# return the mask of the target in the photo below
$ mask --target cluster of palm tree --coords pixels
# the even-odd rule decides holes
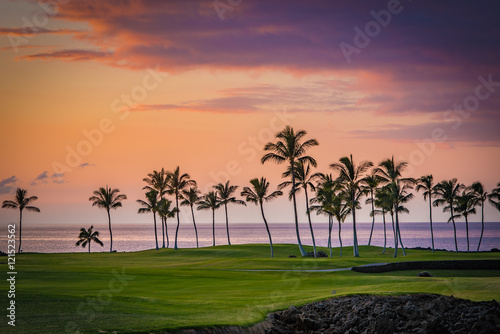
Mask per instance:
[[[394,242],[395,258],[399,248],[406,254],[401,235],[399,214],[410,213],[406,205],[414,196],[412,190],[423,191],[423,198],[429,202],[429,218],[432,247],[434,253],[434,238],[432,220],[432,208],[444,205],[443,211],[451,213],[447,222],[452,222],[454,231],[455,251],[458,251],[456,228],[456,219],[464,217],[467,237],[467,251],[470,250],[468,226],[469,216],[476,213],[476,208],[480,206],[482,228],[477,250],[479,251],[484,232],[484,204],[487,200],[500,211],[500,183],[488,194],[480,182],[475,182],[469,186],[459,183],[457,179],[445,180],[435,184],[431,174],[416,179],[402,177],[407,161],[396,162],[393,157],[382,161],[376,166],[370,161],[355,162],[352,155],[343,157],[329,166],[337,175],[313,172],[317,164],[316,160],[307,154],[307,150],[319,144],[316,139],[305,139],[306,131],[294,131],[293,127],[287,126],[276,135],[276,142],[269,142],[264,147],[265,152],[260,163],[272,162],[286,165],[286,170],[281,174],[285,181],[278,185],[278,189],[271,192],[269,183],[264,177],[251,179],[250,186],[245,186],[240,194],[246,202],[233,196],[239,187],[227,181],[213,186],[214,190],[202,195],[198,189],[196,181],[177,167],[172,171],[155,170],[144,178],[145,199],[136,200],[141,206],[137,213],[153,213],[156,249],[159,249],[157,231],[157,215],[161,218],[163,248],[170,246],[167,219],[177,217],[174,248],[178,250],[178,237],[180,222],[180,206],[189,206],[195,231],[197,248],[199,247],[194,208],[198,210],[212,210],[212,243],[215,247],[215,211],[224,206],[227,242],[231,246],[229,223],[228,204],[246,205],[247,201],[258,205],[269,237],[272,258],[273,246],[268,223],[264,213],[263,203],[283,195],[282,189],[290,187],[288,199],[292,201],[297,242],[302,256],[306,256],[300,237],[296,194],[303,189],[305,197],[305,207],[313,244],[313,254],[317,257],[315,237],[311,220],[311,211],[328,217],[328,246],[332,257],[332,232],[335,219],[338,224],[338,234],[341,257],[342,251],[341,226],[348,216],[352,216],[353,236],[353,255],[359,257],[356,211],[361,209],[362,199],[366,197],[365,204],[370,205],[372,222],[368,245],[371,245],[376,215],[382,215],[384,230],[384,254],[386,249],[387,240],[386,215],[391,217]],[[114,251],[113,246],[110,210],[122,207],[122,201],[128,198],[119,189],[106,186],[95,191],[89,199],[95,207],[106,209],[110,236],[110,252]],[[21,252],[22,210],[41,212],[38,208],[30,205],[37,197],[28,197],[25,189],[17,188],[15,201],[7,200],[3,202],[2,208],[20,209],[18,252]],[[98,238],[99,234],[92,226],[87,231],[82,227],[77,245],[90,245],[90,240],[102,245]],[[167,195],[173,196],[174,203]],[[314,194],[310,199],[310,191]]]

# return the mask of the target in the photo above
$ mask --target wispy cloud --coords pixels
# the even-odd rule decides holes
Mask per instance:
[[[14,187],[15,187],[18,182],[18,179],[14,175],[10,177],[2,180],[0,182],[0,194],[6,194],[10,193],[13,188]]]
[[[21,59],[60,59],[68,61],[87,61],[96,59],[101,58],[105,58],[111,55],[111,52],[96,50],[58,50],[60,51],[47,52],[32,54],[19,57]]]
[[[14,28],[10,28],[0,27],[0,35],[6,35],[10,34],[24,36],[29,36],[39,34],[53,34],[57,35],[70,34],[74,34],[82,31],[70,29],[57,29],[53,30],[47,29],[40,27],[34,27]]]
[[[59,184],[64,183],[64,173],[54,173],[51,175],[49,175],[48,171],[44,171],[36,177],[30,184],[34,186],[42,184],[46,184],[50,182],[53,183]]]
[[[91,167],[95,167],[96,165],[92,163],[86,163],[88,162],[84,163],[83,163],[79,165],[79,168]]]

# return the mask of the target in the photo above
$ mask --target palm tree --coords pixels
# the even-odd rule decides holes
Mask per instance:
[[[159,200],[161,201],[164,197],[167,191],[169,180],[170,175],[162,168],[160,172],[155,170],[151,173],[149,173],[147,177],[142,180],[148,184],[142,190],[154,190],[158,191]],[[167,230],[166,217],[161,217],[162,225],[162,240],[163,242],[162,247],[165,248],[165,233],[167,237],[167,248],[168,246],[168,234]]]
[[[358,242],[356,228],[356,209],[360,209],[360,198],[365,194],[365,190],[361,186],[362,175],[374,164],[369,161],[363,161],[358,165],[355,164],[351,154],[350,157],[343,157],[339,159],[339,163],[334,163],[329,166],[338,172],[339,172],[338,182],[342,185],[343,191],[346,196],[345,200],[350,209],[353,219],[353,252],[355,257],[359,257]]]
[[[318,145],[317,139],[311,139],[301,142],[302,138],[307,134],[305,130],[301,130],[296,133],[292,127],[286,126],[284,130],[275,135],[278,140],[276,143],[270,142],[265,145],[264,150],[269,152],[264,155],[261,159],[261,163],[263,164],[270,161],[280,164],[287,162],[291,170],[292,190],[293,188],[292,197],[294,210],[295,226],[299,249],[302,256],[306,256],[307,254],[304,249],[301,242],[299,233],[297,207],[295,192],[296,187],[295,184],[296,180],[295,179],[296,174],[294,170],[296,161],[308,162],[315,167],[317,166],[316,160],[309,156],[305,155],[307,149]]]
[[[317,257],[316,247],[314,233],[311,220],[309,207],[308,188],[315,192],[315,186],[312,181],[320,177],[320,173],[311,174],[311,165],[308,163],[305,164],[301,161],[297,161],[295,165],[295,171],[296,189],[291,189],[289,199],[293,199],[291,197],[293,192],[297,192],[301,189],[303,189],[305,194],[306,206],[306,212],[308,219],[313,245],[313,249],[314,257]],[[291,181],[286,181],[281,183],[278,187],[280,189],[293,185]],[[282,176],[289,177],[292,171],[290,166]]]
[[[464,217],[466,225],[467,250],[468,253],[470,251],[469,244],[468,216],[471,214],[475,214],[476,212],[475,206],[477,205],[477,200],[473,191],[469,188],[465,188],[460,196],[456,198],[454,211],[456,213],[454,218]]]
[[[435,251],[433,231],[432,218],[432,196],[435,192],[435,186],[433,182],[433,176],[431,175],[421,176],[417,181],[416,191],[424,190],[423,195],[425,201],[428,197],[429,205],[429,216],[431,236],[432,246],[432,252],[434,253]]]
[[[101,246],[103,246],[103,244],[98,237],[99,237],[99,232],[97,231],[93,231],[93,224],[87,231],[83,226],[80,230],[80,233],[78,237],[80,239],[76,242],[76,246],[78,246],[81,244],[83,248],[88,244],[88,251],[90,255],[90,247],[91,241],[93,241]]]
[[[176,213],[178,213],[177,209],[175,208],[170,209],[171,204],[172,206],[172,201],[169,200],[165,198],[161,198],[158,204],[158,211],[157,209],[158,214],[162,220],[162,234],[163,232],[163,223],[165,227],[164,235],[166,235],[167,241],[167,248],[169,247],[169,243],[167,219],[175,217]],[[165,246],[163,243],[163,248],[165,248]]]
[[[228,220],[228,216],[227,205],[228,203],[232,203],[246,206],[246,203],[244,201],[236,199],[237,198],[231,195],[237,190],[238,186],[230,185],[228,180],[225,184],[221,183],[217,184],[213,188],[217,190],[220,200],[220,205],[224,205],[226,221],[226,226],[228,242],[228,245],[231,245],[230,240]]]
[[[157,232],[156,221],[156,213],[158,212],[159,206],[158,195],[158,191],[154,190],[150,190],[150,191],[146,193],[146,201],[140,200],[135,201],[143,206],[143,207],[138,210],[139,215],[140,214],[153,212],[154,222],[154,230],[155,234],[156,250],[158,250],[159,249],[158,244]]]
[[[195,187],[190,187],[187,191],[185,188],[182,192],[183,201],[180,204],[185,206],[189,205],[191,210],[193,223],[195,231],[197,248],[199,247],[198,240],[197,226],[196,225],[194,212],[193,208],[196,203],[200,200],[200,195],[199,197],[200,191]]]
[[[398,239],[402,249],[404,257],[406,254],[405,249],[402,241],[401,234],[399,226],[399,213],[409,213],[409,210],[403,205],[415,197],[409,190],[413,189],[412,185],[408,183],[404,183],[403,180],[396,179],[396,180],[386,185],[386,191],[388,191],[389,197],[393,204],[393,209],[396,217],[395,226],[394,233],[395,231],[395,250],[394,257],[397,257],[398,245]]]
[[[20,214],[19,223],[19,238],[18,253],[22,252],[21,251],[22,231],[22,214],[24,209],[28,210],[26,211],[40,212],[39,208],[34,206],[30,206],[30,202],[31,203],[39,198],[36,196],[27,197],[27,190],[25,189],[17,188],[16,195],[14,200],[5,200],[2,205],[2,208],[6,208],[19,209]]]
[[[108,218],[108,224],[110,235],[110,253],[113,249],[113,242],[111,225],[110,210],[115,209],[122,206],[121,202],[127,198],[125,194],[119,194],[120,190],[116,188],[112,189],[107,186],[105,187],[101,187],[93,192],[93,196],[88,199],[92,202],[92,206],[97,206],[98,208],[102,208],[106,210]]]
[[[196,181],[190,179],[190,175],[186,173],[182,174],[181,175],[179,166],[172,172],[168,172],[169,178],[168,189],[168,193],[175,196],[176,203],[176,207],[178,211],[177,216],[177,224],[175,238],[175,242],[174,249],[178,249],[177,244],[179,227],[180,223],[179,199],[183,200],[182,199],[182,190],[188,187],[197,186]]]
[[[364,190],[370,194],[370,198],[366,199],[366,204],[371,204],[371,209],[372,223],[369,240],[368,245],[369,247],[371,244],[374,227],[375,219],[374,209],[375,211],[374,204],[374,194],[380,182],[380,178],[376,175],[373,172],[372,174],[365,177],[364,177],[362,181],[364,185]]]
[[[485,202],[488,198],[488,193],[485,191],[483,186],[481,182],[474,182],[471,187],[470,187],[473,192],[474,197],[477,204],[480,204],[481,208],[481,220],[482,226],[481,233],[477,249],[477,253],[478,252],[480,247],[483,236],[484,230],[484,204]]]
[[[496,207],[496,209],[500,211],[500,183],[498,183],[496,188],[493,189],[491,194],[489,196],[488,194],[488,199],[491,204]]]
[[[450,211],[450,217],[448,222],[452,221],[454,231],[455,249],[458,253],[458,248],[455,223],[454,206],[456,199],[459,195],[459,192],[463,189],[465,185],[458,183],[458,179],[454,178],[450,180],[445,180],[436,185],[436,192],[435,192],[438,197],[433,203],[434,206],[447,205],[443,208],[443,212],[447,212]]]
[[[407,191],[414,188],[412,186],[416,181],[411,178],[401,178],[401,174],[406,167],[408,163],[403,161],[396,163],[393,156],[391,157],[393,158],[382,161],[374,171],[375,174],[379,176],[381,182],[387,184],[393,203],[393,210],[395,218],[395,252],[394,257],[397,257],[398,243],[398,238],[403,251],[403,255],[406,256],[406,252],[402,240],[399,224],[399,212],[407,212],[406,208],[400,206],[400,200],[404,200],[408,201],[413,198],[413,194],[409,198]]]
[[[198,210],[212,209],[213,225],[213,246],[215,246],[215,210],[219,208],[220,206],[220,200],[217,193],[213,191],[212,191],[202,197],[202,198],[198,203],[197,211]]]
[[[377,189],[375,195],[375,207],[381,208],[373,212],[374,215],[378,214],[382,214],[383,219],[384,233],[384,248],[382,254],[385,254],[387,240],[386,227],[386,212],[390,212],[392,218],[393,232],[395,231],[394,225],[392,200],[390,195],[386,187],[382,187]]]
[[[267,202],[272,200],[284,194],[280,191],[275,191],[268,195],[269,187],[269,182],[267,182],[266,178],[262,177],[261,176],[260,180],[256,178],[250,180],[250,184],[252,185],[252,188],[248,187],[244,187],[242,193],[241,191],[241,196],[246,197],[246,201],[261,205],[260,206],[261,214],[264,221],[269,238],[271,250],[271,258],[273,258],[273,247],[272,240],[268,224],[264,214],[263,205],[263,201]]]

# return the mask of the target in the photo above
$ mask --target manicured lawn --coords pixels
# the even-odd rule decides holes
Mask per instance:
[[[500,253],[458,253],[408,250],[408,256],[394,259],[390,248],[383,256],[379,247],[360,246],[360,258],[352,257],[352,247],[345,247],[341,259],[336,248],[333,259],[288,258],[289,254],[299,255],[297,245],[275,245],[275,259],[269,259],[269,245],[234,245],[194,249],[148,251],[128,253],[17,254],[16,309],[16,328],[9,327],[5,318],[0,326],[0,332],[24,333],[105,332],[145,333],[177,328],[236,324],[249,325],[263,319],[268,312],[334,296],[359,293],[390,294],[430,292],[477,300],[500,299],[500,270],[488,271],[472,271],[430,270],[435,277],[427,278],[416,277],[417,271],[405,271],[375,274],[366,274],[347,271],[313,273],[297,271],[304,270],[344,268],[368,263],[454,259],[500,259]],[[0,289],[6,293],[8,283],[2,279]],[[284,271],[243,271],[256,269],[275,269]],[[7,298],[2,298],[4,311],[7,306]]]

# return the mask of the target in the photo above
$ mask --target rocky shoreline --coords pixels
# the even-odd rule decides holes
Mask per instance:
[[[483,334],[500,333],[500,304],[495,300],[487,302],[475,302],[453,297],[430,294],[414,294],[410,295],[390,296],[357,295],[337,297],[304,305],[299,307],[292,306],[288,309],[270,314],[266,320],[251,327],[245,328],[235,326],[227,327],[182,330],[181,333],[190,334],[255,334],[259,333],[272,334],[315,333],[335,334],[339,333],[358,334],[376,333],[381,334],[404,333],[421,333],[438,334],[455,333],[459,334],[472,333]]]

